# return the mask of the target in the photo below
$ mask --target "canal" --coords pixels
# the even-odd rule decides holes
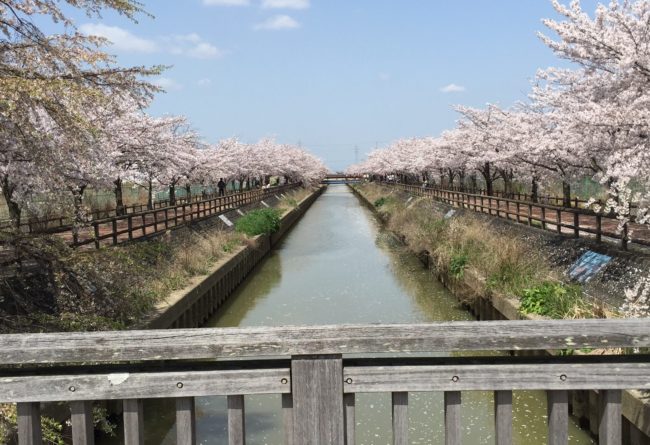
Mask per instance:
[[[207,327],[230,327],[360,323],[410,323],[449,320],[472,320],[471,315],[460,307],[457,300],[444,289],[413,255],[409,254],[390,234],[386,233],[370,211],[343,184],[329,187],[280,245],[268,257],[215,317],[208,322]],[[246,397],[246,432],[248,445],[283,444],[279,396]],[[357,443],[363,445],[391,444],[390,394],[366,395],[357,395]],[[443,426],[443,393],[412,393],[410,397],[410,444],[441,444]],[[545,398],[542,392],[520,391],[514,393],[514,444],[530,445],[546,443]],[[492,392],[463,392],[464,444],[494,444]],[[200,444],[227,444],[227,422],[225,397],[197,398],[197,431]],[[149,402],[145,407],[146,445],[173,445],[175,441],[173,401]],[[570,444],[593,444],[586,433],[571,424]]]

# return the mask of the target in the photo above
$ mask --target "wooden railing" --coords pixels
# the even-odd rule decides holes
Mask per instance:
[[[174,205],[170,204],[170,199],[159,200],[153,201],[151,208],[146,204],[135,204],[123,206],[119,212],[116,208],[101,210],[93,210],[88,213],[88,219],[91,221],[103,220],[133,214],[138,214],[153,210],[171,208],[185,204],[189,205],[193,203],[198,203],[215,199],[221,197],[217,191],[209,194],[195,194],[190,197],[184,196],[176,198]],[[70,216],[51,216],[42,218],[28,218],[20,224],[20,230],[24,233],[57,233],[69,231],[74,223],[74,218]],[[0,228],[11,228],[11,221],[4,220],[0,222]],[[223,196],[231,196],[250,192],[239,192],[229,191]]]
[[[228,211],[250,204],[254,203],[299,187],[299,183],[255,190],[218,197],[161,208],[93,221],[88,225],[92,230],[92,235],[82,236],[72,240],[72,245],[76,247],[94,243],[95,247],[100,248],[103,242],[107,241],[113,245],[139,238],[163,233],[170,229],[187,223],[194,222],[222,214]]]
[[[622,444],[622,389],[650,389],[650,355],[551,356],[540,358],[525,357],[453,356],[456,352],[555,350],[587,348],[650,348],[650,319],[606,320],[462,322],[408,325],[352,325],[334,326],[135,331],[87,333],[0,335],[0,402],[18,403],[19,444],[40,445],[42,441],[39,417],[42,402],[69,402],[74,445],[93,443],[92,401],[123,400],[125,445],[143,444],[143,399],[166,398],[176,399],[177,444],[196,444],[195,397],[225,395],[228,399],[229,445],[245,444],[245,396],[255,394],[280,394],[286,444],[355,444],[355,394],[392,392],[392,416],[394,444],[408,444],[409,392],[444,391],[444,435],[437,443],[461,444],[462,391],[495,391],[495,427],[496,445],[512,444],[512,390],[547,390],[549,444],[568,444],[569,390],[599,390],[603,401],[599,428],[600,444]],[[390,353],[392,358],[372,358],[376,353]],[[342,354],[355,354],[355,358],[344,358]]]
[[[598,213],[587,209],[560,207],[541,203],[534,203],[530,201],[520,201],[513,199],[454,191],[420,186],[385,182],[384,185],[401,189],[413,195],[426,197],[458,207],[503,218],[543,229],[571,235],[576,238],[588,236],[594,238],[598,242],[602,242],[604,237],[619,241],[622,248],[627,249],[629,242],[645,246],[650,246],[650,229],[647,225],[631,222],[623,225],[622,230],[618,230],[619,222],[614,215]],[[629,236],[632,231],[634,236]]]
[[[546,194],[538,194],[534,196],[530,193],[514,192],[506,192],[502,190],[494,190],[490,193],[484,189],[467,187],[451,186],[427,185],[427,188],[443,190],[451,192],[458,192],[476,195],[490,196],[494,197],[505,198],[525,202],[537,203],[550,205],[558,207],[564,207],[565,198],[562,196]],[[585,209],[590,200],[581,198],[577,195],[569,199],[572,207]],[[408,185],[421,187],[424,183],[409,182]],[[638,208],[637,204],[631,204],[630,207],[631,210]],[[603,202],[597,199],[596,203],[602,206]]]

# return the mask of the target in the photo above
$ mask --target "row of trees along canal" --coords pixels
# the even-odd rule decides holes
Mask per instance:
[[[580,2],[572,2],[568,8],[553,0],[552,4],[563,20],[543,20],[556,39],[540,34],[541,40],[561,58],[574,63],[573,68],[551,68],[538,72],[528,101],[506,109],[493,105],[478,109],[461,106],[455,107],[461,116],[456,128],[445,132],[439,137],[405,139],[371,153],[366,161],[349,169],[352,174],[394,175],[421,178],[431,184],[477,188],[479,181],[483,182],[489,195],[493,194],[495,180],[502,180],[506,194],[511,193],[516,180],[529,184],[534,199],[541,187],[562,183],[565,207],[571,207],[571,184],[589,177],[601,183],[606,197],[603,202],[591,199],[589,204],[598,212],[615,212],[622,226],[632,219],[641,224],[649,222],[650,178],[647,174],[650,164],[650,127],[650,34],[646,31],[650,17],[650,3],[642,0],[621,2],[613,1],[607,6],[599,5],[593,16],[581,10]]]
[[[144,111],[160,88],[143,79],[160,73],[164,67],[120,67],[100,48],[107,43],[104,39],[79,33],[56,0],[19,1],[7,0],[0,7],[0,32],[2,36],[3,57],[0,61],[1,103],[0,184],[12,225],[19,229],[22,215],[73,214],[75,225],[81,225],[88,219],[84,205],[84,192],[90,189],[113,189],[118,216],[124,207],[123,183],[142,184],[148,191],[148,207],[153,207],[152,191],[157,187],[168,188],[172,206],[177,186],[190,188],[193,183],[212,187],[222,178],[248,183],[254,178],[260,183],[268,183],[270,176],[283,176],[292,181],[317,182],[327,171],[322,162],[298,147],[276,143],[268,138],[253,144],[245,144],[231,138],[213,145],[205,144],[183,116],[153,117]],[[75,2],[68,0],[70,4],[97,18],[103,9],[111,9],[131,19],[144,12],[137,1],[90,0]],[[56,35],[47,35],[31,21],[36,14],[48,16],[63,29]]]

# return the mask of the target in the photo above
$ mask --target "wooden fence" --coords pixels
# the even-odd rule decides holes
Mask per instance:
[[[159,200],[153,201],[151,208],[146,204],[134,204],[122,207],[121,213],[115,208],[100,210],[94,210],[88,213],[88,219],[92,221],[99,220],[109,219],[113,217],[125,216],[129,214],[137,214],[152,210],[169,208],[185,204],[188,205],[219,198],[219,192],[205,194],[196,194],[189,197],[184,196],[175,198],[175,204],[170,204],[170,199]],[[57,217],[29,218],[20,224],[20,228],[23,233],[57,233],[71,230],[74,222],[74,218],[70,216],[55,216]],[[0,228],[7,228],[11,227],[11,221],[0,221]],[[228,191],[225,196],[236,195],[249,192],[236,192]]]
[[[177,444],[190,445],[196,444],[195,397],[223,395],[228,398],[228,433],[230,445],[245,444],[245,396],[255,394],[280,394],[286,444],[355,444],[355,395],[361,393],[392,393],[392,419],[394,444],[408,444],[409,392],[444,392],[444,436],[437,443],[460,445],[464,427],[461,423],[462,391],[494,391],[494,431],[497,445],[512,444],[512,390],[547,390],[549,445],[568,444],[569,390],[599,390],[602,398],[599,427],[600,445],[622,444],[622,389],[650,389],[650,355],[551,356],[540,358],[478,355],[458,358],[454,353],[492,350],[517,351],[593,348],[650,348],[650,319],[586,320],[460,322],[407,325],[354,325],[332,326],[135,331],[54,334],[21,334],[0,336],[0,403],[18,403],[19,445],[38,445],[42,443],[40,412],[42,402],[68,402],[70,407],[73,445],[93,444],[92,401],[123,400],[125,445],[143,445],[143,399],[175,398]],[[372,358],[376,353],[390,353],[391,358]],[[343,358],[343,354],[355,354],[355,358]]]
[[[163,233],[172,228],[188,223],[199,221],[210,217],[219,215],[231,210],[269,198],[299,187],[299,183],[232,194],[220,197],[213,197],[205,200],[183,203],[178,205],[139,212],[103,219],[90,221],[89,227],[93,233],[87,233],[82,229],[80,234],[75,239],[72,234],[72,228],[68,229],[72,245],[76,247],[91,244],[98,248],[107,243],[114,245],[139,238]]]
[[[547,230],[554,231],[559,234],[568,234],[576,238],[585,237],[593,237],[600,243],[604,237],[619,241],[622,248],[627,249],[629,242],[645,246],[650,246],[650,230],[647,225],[633,223],[627,223],[619,230],[619,221],[612,215],[597,213],[587,209],[561,207],[552,205],[479,194],[475,194],[413,185],[389,183],[382,183],[387,186],[399,188],[413,195],[426,197],[458,207],[503,218]],[[634,235],[630,236],[631,231]]]

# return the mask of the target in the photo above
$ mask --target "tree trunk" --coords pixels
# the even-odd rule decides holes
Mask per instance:
[[[503,169],[501,171],[501,175],[503,179],[504,183],[504,197],[511,199],[514,195],[514,186],[513,184],[514,176],[513,172]]]
[[[123,201],[122,179],[119,177],[113,182],[115,186],[114,190],[116,202],[116,215],[121,216],[125,214],[124,202]]]
[[[151,177],[149,177],[148,182],[148,193],[147,206],[148,210],[152,210],[153,208],[153,186],[152,182],[153,182]]]
[[[459,172],[459,182],[460,190],[461,192],[465,192],[466,190],[465,184],[466,174],[464,170],[462,168]]]
[[[539,199],[539,187],[537,177],[533,174],[531,189],[531,201],[535,203],[538,203]]]
[[[455,178],[455,174],[452,169],[448,169],[449,188],[452,189],[453,189],[454,180]]]
[[[566,182],[568,181],[563,181],[562,183],[563,197],[563,206],[569,208],[571,207],[571,188],[570,183]]]
[[[169,185],[169,205],[172,206],[176,204],[175,187],[175,183],[173,183]]]
[[[472,173],[470,176],[470,182],[472,190],[470,191],[473,193],[477,193],[478,189],[478,181],[476,173]]]
[[[481,172],[483,176],[486,183],[486,192],[487,196],[493,196],[494,194],[493,179],[491,171],[491,164],[488,162],[486,162],[482,171]]]
[[[82,185],[72,189],[71,190],[73,194],[74,204],[74,220],[72,229],[73,241],[74,244],[77,244],[79,240],[79,231],[82,225],[86,223],[83,210],[83,195],[86,185]]]
[[[2,180],[2,187],[3,195],[5,199],[8,209],[12,227],[16,232],[19,232],[20,228],[21,210],[20,206],[12,200],[15,189],[14,185],[10,184],[7,175]]]
[[[191,184],[188,183],[185,187],[186,193],[186,198],[188,203],[191,202],[192,197],[191,188]]]

